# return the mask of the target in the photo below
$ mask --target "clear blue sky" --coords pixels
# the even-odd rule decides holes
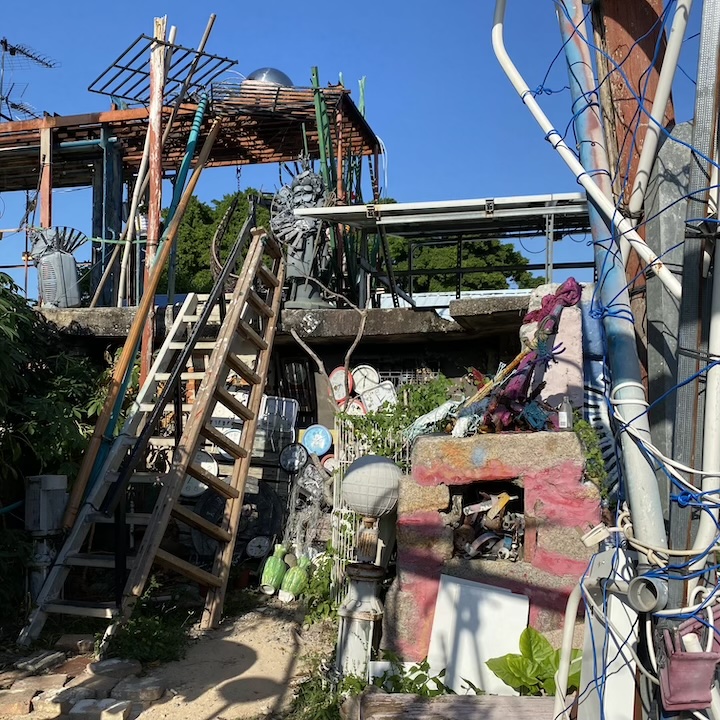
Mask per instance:
[[[131,0],[116,4],[74,0],[71,4],[38,0],[32,3],[4,3],[0,31],[11,43],[26,44],[60,62],[56,70],[20,69],[12,79],[29,85],[22,99],[39,109],[66,115],[108,109],[109,98],[87,92],[87,85],[141,33],[151,34],[153,17],[168,14],[168,24],[178,26],[177,42],[190,47],[197,45],[211,11],[218,15],[207,51],[239,60],[235,69],[244,74],[263,66],[279,67],[298,85],[309,85],[311,65],[319,66],[322,84],[344,75],[345,84],[355,92],[359,77],[366,76],[367,119],[388,148],[388,195],[402,202],[578,191],[579,186],[549,145],[503,74],[493,54],[490,39],[494,3],[490,0],[457,0],[443,5],[425,0],[409,3],[368,1],[360,6],[323,0],[309,5],[285,2],[247,4],[223,0],[213,3],[163,2]],[[540,83],[560,44],[553,1],[508,0],[506,40],[511,55],[532,88]],[[89,190],[55,191],[53,224],[73,226],[90,233],[91,195]],[[234,169],[214,169],[204,173],[197,193],[207,201],[233,191],[237,186]],[[539,100],[557,127],[564,129],[570,118],[570,100],[567,91]],[[24,195],[0,194],[0,228],[14,227],[23,215]],[[243,168],[242,184],[271,190],[277,184],[277,167]],[[695,87],[680,73],[674,91],[679,121],[690,119]],[[25,239],[10,235],[0,242],[0,265],[19,263]],[[567,242],[555,252],[557,260],[590,259],[590,251],[583,242]],[[691,76],[695,75],[697,39],[688,40],[681,65]],[[545,85],[559,89],[567,84],[567,74],[561,57]],[[543,261],[529,252],[543,249],[540,240],[525,244],[530,261]],[[697,30],[700,6],[697,2],[689,35]],[[36,295],[34,275],[29,286],[30,296]],[[22,284],[22,271],[11,274]]]

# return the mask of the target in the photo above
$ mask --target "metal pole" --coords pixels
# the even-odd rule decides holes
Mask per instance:
[[[637,350],[633,317],[630,311],[630,301],[616,228],[611,228],[589,195],[589,213],[595,252],[598,292],[602,305],[607,309],[603,320],[612,379],[610,397],[623,421],[632,427],[649,442],[650,438],[649,422],[645,410],[647,406]],[[582,26],[584,13],[581,0],[562,0],[572,22],[562,12],[558,12],[561,33],[568,65],[571,96],[582,165],[596,178],[596,182],[607,198],[611,197],[612,189],[597,96],[593,90],[597,85],[594,75],[589,49],[573,26]],[[622,432],[621,437],[625,480],[635,535],[641,543],[660,548],[667,548],[661,500],[654,469],[628,432]]]

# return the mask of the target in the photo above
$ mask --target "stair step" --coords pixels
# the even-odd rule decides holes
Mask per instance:
[[[203,532],[207,535],[221,542],[229,542],[231,539],[231,534],[202,517],[188,508],[187,506],[176,503],[172,509],[172,513],[175,518]]]
[[[270,235],[266,235],[264,238],[265,249],[270,256],[276,259],[283,257],[283,252],[281,247],[275,238],[271,237]]]
[[[190,464],[186,470],[187,474],[210,487],[216,492],[227,499],[239,497],[239,491],[221,479],[196,465]]]
[[[205,373],[204,371],[196,371],[194,372],[184,372],[180,374],[180,379],[185,381],[192,380],[203,380]],[[163,372],[161,373],[156,373],[154,377],[155,381],[161,382],[169,380],[172,374],[168,372]]]
[[[155,562],[166,568],[177,572],[197,582],[202,585],[212,587],[220,587],[222,583],[221,579],[211,573],[201,569],[184,560],[161,549],[156,552]]]
[[[115,569],[115,557],[111,554],[87,553],[72,553],[65,557],[62,564],[66,566],[87,567],[110,569]],[[126,563],[128,568],[132,567],[134,558],[130,556],[126,558]]]
[[[255,415],[246,405],[239,400],[234,395],[218,385],[214,392],[214,399],[231,411],[236,416],[248,421],[254,419]]]
[[[74,615],[99,618],[110,619],[117,617],[119,613],[115,603],[109,602],[89,602],[70,600],[55,600],[42,606],[42,611],[48,613]]]
[[[250,290],[248,294],[247,302],[261,315],[267,318],[273,317],[275,313],[272,309],[260,296],[255,290]]]
[[[164,482],[168,476],[166,473],[152,472],[136,472],[131,475],[130,484],[155,484]],[[120,472],[109,472],[105,476],[108,483],[116,482],[120,477]],[[163,441],[166,440],[172,440],[172,438],[152,438],[151,440]]]
[[[127,525],[149,525],[152,517],[152,513],[132,513],[128,512],[125,517]],[[114,523],[114,517],[109,517],[99,511],[95,513],[91,513],[88,517],[91,522],[102,524],[110,524]]]
[[[170,436],[154,436],[150,438],[149,443],[150,444],[157,447],[176,447],[176,441],[174,437]]]
[[[232,352],[229,352],[226,358],[226,364],[241,377],[251,384],[256,385],[260,383],[262,379],[258,374],[236,355]]]
[[[257,275],[266,286],[275,288],[279,286],[279,281],[277,277],[271,272],[269,268],[262,264],[258,269]]]
[[[237,328],[237,332],[243,335],[248,340],[254,344],[259,350],[266,350],[268,347],[268,343],[257,333],[255,329],[251,327],[249,323],[241,319]]]
[[[197,341],[193,347],[193,351],[202,352],[212,352],[217,344],[213,341]],[[172,342],[168,345],[171,350],[183,350],[187,346],[187,342],[179,341],[177,342]]]
[[[247,451],[242,447],[228,438],[226,435],[210,425],[206,425],[200,430],[200,434],[215,445],[225,450],[231,455],[236,458],[242,458],[247,456]]]
[[[140,403],[140,412],[152,412],[156,406],[155,403]],[[189,413],[192,409],[193,406],[192,403],[182,403],[182,413]],[[168,413],[170,412],[174,412],[175,408],[174,404],[169,403],[165,405],[164,412]]]

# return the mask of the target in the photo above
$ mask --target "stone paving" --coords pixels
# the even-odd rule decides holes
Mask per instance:
[[[57,645],[62,651],[39,651],[14,663],[16,668],[0,672],[0,720],[133,720],[166,694],[166,686],[161,680],[151,675],[142,675],[143,669],[140,663],[134,660],[112,659],[95,662],[91,655],[76,655],[69,657],[64,650],[89,650],[87,638],[80,636],[62,636]]]

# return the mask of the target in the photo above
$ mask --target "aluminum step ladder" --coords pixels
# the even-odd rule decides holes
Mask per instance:
[[[155,564],[186,577],[208,589],[201,624],[205,628],[216,626],[220,619],[243,502],[243,498],[283,292],[285,263],[281,247],[263,229],[251,229],[249,219],[244,225],[208,299],[193,295],[187,297],[134,403],[133,410],[120,435],[115,440],[46,579],[34,609],[17,642],[27,644],[38,637],[48,615],[55,613],[109,619],[104,646],[120,623],[129,619]],[[160,547],[171,517],[217,541],[211,569],[205,569]],[[224,517],[218,527],[177,501],[189,476],[226,498]],[[94,600],[69,598],[73,576],[90,568],[105,572],[105,586],[115,586],[115,599]],[[149,482],[158,490],[152,513],[127,512],[128,489]],[[198,462],[198,452],[219,448],[232,458],[228,473],[212,474]],[[95,529],[110,524],[115,528],[114,553],[92,551]],[[238,443],[210,422],[214,412],[222,406],[222,414],[242,424]],[[244,248],[248,251],[230,298],[223,291]],[[150,457],[165,454],[168,466],[161,471],[145,468]],[[131,547],[128,527],[146,528],[135,549]],[[221,322],[216,337],[207,337],[213,316]],[[234,390],[238,383],[246,389],[242,400]]]

